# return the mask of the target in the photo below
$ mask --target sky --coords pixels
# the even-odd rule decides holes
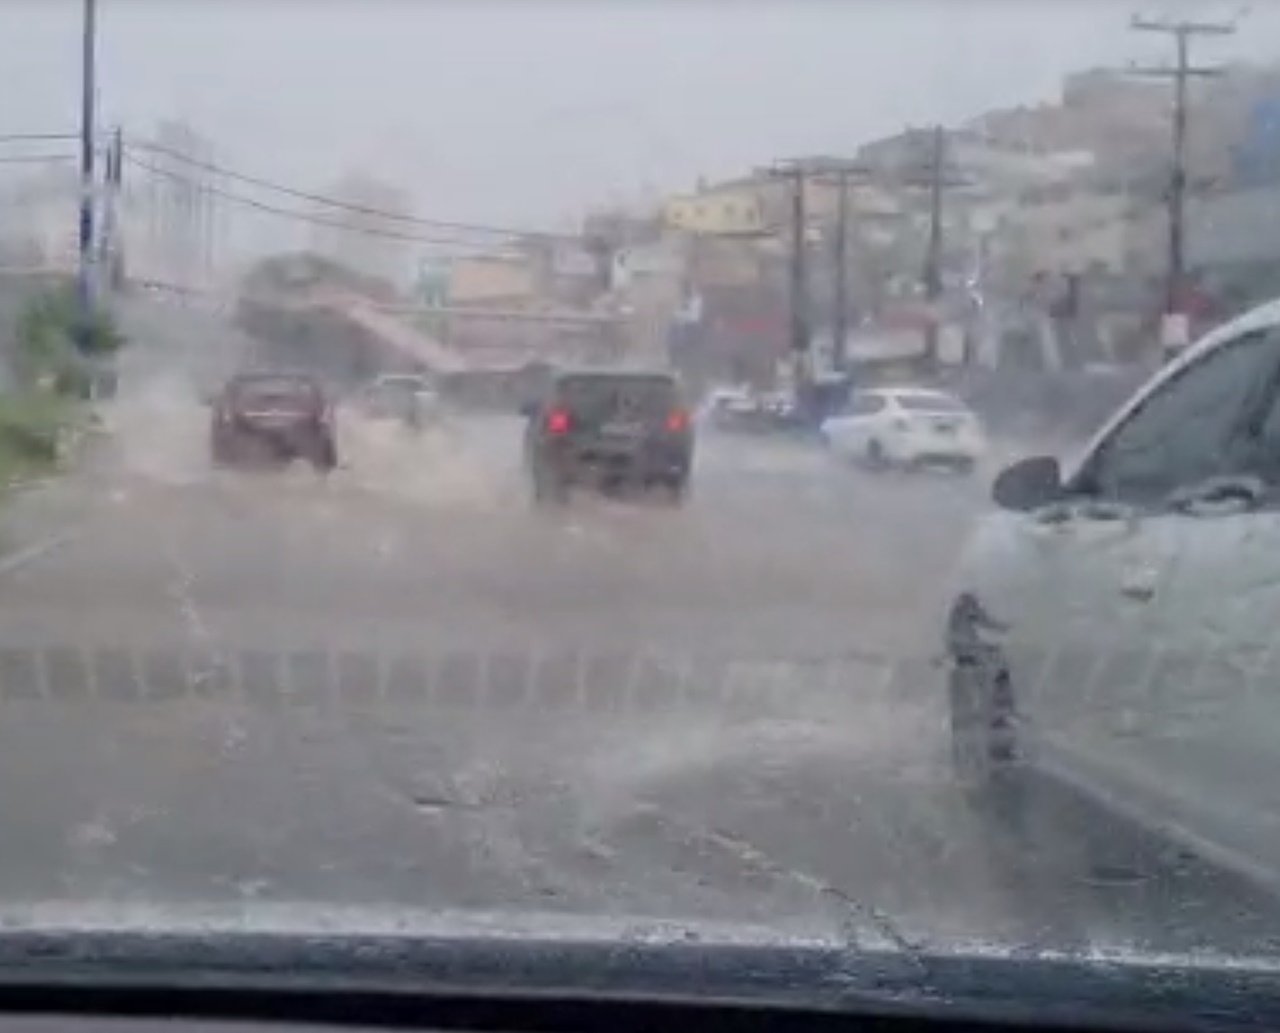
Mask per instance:
[[[98,111],[101,124],[144,136],[161,118],[182,118],[211,139],[222,164],[315,191],[357,169],[407,189],[420,215],[520,226],[566,226],[591,207],[690,188],[698,176],[728,177],[788,155],[850,153],[861,143],[905,126],[959,121],[988,109],[1054,98],[1064,73],[1086,67],[1157,61],[1170,56],[1167,39],[1126,31],[1130,14],[1170,11],[1237,18],[1236,36],[1196,42],[1198,60],[1280,60],[1280,3],[1151,3],[1139,7],[1118,0],[99,0]],[[79,121],[80,0],[0,0],[0,59],[8,88],[0,92],[0,133],[75,130]]]

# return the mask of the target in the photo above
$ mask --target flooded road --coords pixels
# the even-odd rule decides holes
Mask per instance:
[[[191,387],[151,375],[103,412],[107,435],[67,506],[69,538],[0,578],[0,775],[11,788],[0,800],[0,826],[11,832],[0,891],[41,899],[313,901],[778,921],[801,914],[849,913],[881,935],[932,948],[998,941],[1058,948],[1262,949],[1280,917],[1276,904],[1051,786],[1028,783],[1004,808],[976,807],[951,780],[934,616],[944,599],[947,571],[984,496],[987,477],[877,475],[853,469],[807,444],[703,435],[691,497],[683,507],[580,497],[563,509],[535,510],[520,470],[520,421],[461,413],[420,436],[344,414],[339,425],[340,468],[326,479],[305,468],[266,473],[212,471],[206,452],[207,414]],[[46,500],[18,500],[11,520]]]

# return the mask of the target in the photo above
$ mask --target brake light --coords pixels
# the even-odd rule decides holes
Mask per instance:
[[[562,435],[569,432],[571,425],[570,413],[565,409],[557,408],[549,412],[546,419],[546,429],[549,434],[556,435]]]
[[[685,432],[689,427],[690,422],[688,413],[682,409],[674,409],[668,415],[665,423],[665,427],[668,432],[675,433]]]

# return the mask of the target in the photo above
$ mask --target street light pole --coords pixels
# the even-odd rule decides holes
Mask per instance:
[[[94,165],[94,134],[96,0],[83,0],[80,200],[78,234],[78,290],[80,343],[83,349],[87,343],[93,304],[92,266]]]

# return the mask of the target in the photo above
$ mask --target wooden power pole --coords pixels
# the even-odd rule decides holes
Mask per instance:
[[[1172,65],[1131,68],[1134,74],[1169,79],[1173,81],[1174,97],[1172,121],[1172,168],[1167,198],[1169,211],[1167,269],[1165,292],[1165,313],[1177,312],[1185,276],[1185,207],[1186,185],[1187,88],[1189,79],[1210,77],[1222,74],[1221,67],[1193,66],[1190,61],[1190,41],[1195,36],[1228,36],[1236,31],[1232,24],[1207,22],[1152,20],[1135,17],[1131,21],[1131,28],[1136,31],[1163,33],[1172,37],[1175,44],[1175,60]]]

